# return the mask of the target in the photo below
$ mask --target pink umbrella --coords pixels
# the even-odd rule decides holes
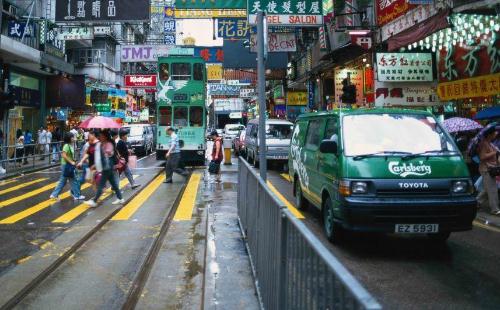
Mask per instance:
[[[97,116],[95,117],[91,117],[85,120],[81,123],[79,127],[82,128],[86,128],[88,129],[93,128],[97,129],[114,128],[121,128],[121,125],[111,118],[101,116]]]

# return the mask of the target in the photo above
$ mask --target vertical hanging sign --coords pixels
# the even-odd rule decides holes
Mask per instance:
[[[165,45],[169,45],[171,46],[176,45],[176,27],[175,12],[175,8],[172,6],[166,6],[164,12],[164,25],[163,23],[164,43]]]

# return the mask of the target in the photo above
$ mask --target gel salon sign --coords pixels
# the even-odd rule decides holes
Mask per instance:
[[[125,87],[142,87],[153,88],[157,86],[157,76],[155,75],[125,75]]]
[[[422,177],[420,176],[430,175],[432,172],[431,166],[424,164],[421,160],[418,164],[410,163],[401,163],[397,161],[391,161],[388,165],[388,170],[393,174],[405,178],[409,176],[415,176]]]

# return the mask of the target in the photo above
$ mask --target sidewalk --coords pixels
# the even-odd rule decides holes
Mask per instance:
[[[56,161],[55,163],[51,163],[47,156],[43,161],[37,156],[34,161],[30,158],[27,165],[21,164],[21,167],[16,167],[16,164],[14,160],[8,162],[3,168],[7,169],[5,174],[0,174],[0,180],[3,180],[20,175],[29,173],[53,167],[57,167],[60,166],[60,161]]]
[[[485,211],[483,211],[481,210],[477,212],[476,220],[482,223],[482,224],[492,226],[496,228],[500,229],[500,217],[498,216],[492,215]]]

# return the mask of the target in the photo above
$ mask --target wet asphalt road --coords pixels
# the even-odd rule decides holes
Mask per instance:
[[[54,189],[60,175],[60,167],[56,167],[18,177],[14,179],[0,182],[0,276],[18,264],[30,258],[33,253],[50,245],[52,240],[81,221],[88,214],[92,212],[92,210],[83,213],[68,223],[54,223],[53,221],[82,203],[84,201],[75,202],[71,197],[47,204],[49,196]],[[158,172],[153,167],[158,164],[154,154],[140,160],[137,168],[152,168],[150,169],[137,169],[134,174],[138,183],[148,174]],[[13,216],[20,215],[28,210],[32,210],[38,206],[40,210],[13,223],[3,224],[1,221]],[[89,186],[81,191],[89,200],[95,192],[91,187]],[[128,184],[122,188],[122,192],[132,192]],[[71,186],[67,183],[61,194],[68,192]],[[108,200],[115,199],[114,194]],[[11,201],[17,197],[20,201]],[[39,182],[29,184],[38,180]]]
[[[328,242],[324,236],[319,211],[310,207],[304,212],[306,224],[348,269],[382,305],[386,309],[500,309],[500,232],[474,226],[472,231],[452,234],[446,245],[435,245],[424,237],[404,237],[392,235],[373,235],[361,234],[351,235],[343,245],[335,246]],[[287,200],[294,205],[294,201],[292,185],[275,171],[269,171],[268,179]]]

